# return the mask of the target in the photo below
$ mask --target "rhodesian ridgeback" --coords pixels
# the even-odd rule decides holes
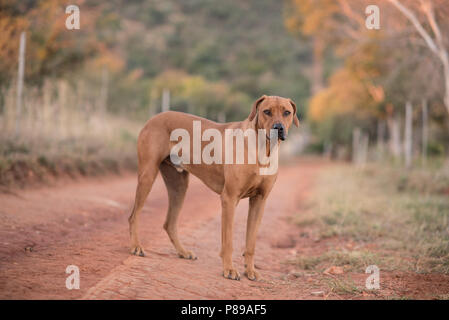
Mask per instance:
[[[201,125],[201,133],[208,129],[213,129],[224,137],[226,129],[252,129],[259,136],[263,132],[275,132],[275,136],[266,134],[267,144],[279,146],[280,142],[286,138],[291,124],[299,125],[294,101],[286,98],[264,95],[254,102],[249,117],[242,122],[217,123],[201,117],[179,112],[169,111],[161,113],[151,118],[140,132],[137,143],[138,161],[138,182],[133,210],[128,220],[131,239],[131,254],[144,256],[144,251],[137,237],[138,217],[159,171],[168,189],[169,206],[164,227],[179,256],[188,259],[196,259],[196,255],[182,246],[178,238],[177,229],[177,221],[188,186],[189,174],[193,174],[221,197],[222,211],[222,242],[220,255],[223,263],[223,277],[239,281],[241,275],[233,265],[232,258],[233,245],[232,241],[233,231],[234,211],[240,199],[249,198],[249,208],[247,221],[246,246],[244,253],[245,267],[245,275],[251,280],[256,280],[260,277],[254,266],[254,258],[257,232],[263,214],[265,203],[277,177],[277,171],[273,174],[261,175],[259,169],[263,165],[258,162],[238,164],[226,163],[189,163],[173,164],[171,150],[178,143],[171,138],[171,133],[177,129],[185,129],[192,137],[195,121]],[[207,141],[201,141],[200,146],[204,148]],[[189,149],[192,156],[195,151],[194,146]],[[245,156],[248,157],[248,148],[244,148]],[[248,147],[248,138],[245,136],[245,146]],[[267,154],[273,149],[266,149]]]

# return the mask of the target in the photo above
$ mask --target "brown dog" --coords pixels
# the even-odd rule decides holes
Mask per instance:
[[[129,219],[129,224],[131,239],[131,253],[137,255],[144,256],[144,251],[138,240],[137,233],[137,219],[159,170],[168,189],[169,205],[164,228],[180,257],[188,259],[196,259],[195,255],[190,251],[185,250],[178,239],[177,230],[177,219],[184,199],[188,184],[189,172],[201,180],[211,189],[221,196],[222,208],[222,246],[220,255],[223,263],[223,277],[231,279],[240,280],[240,274],[234,267],[232,261],[232,243],[234,211],[240,199],[249,197],[249,209],[247,223],[246,246],[244,256],[246,269],[245,273],[250,280],[257,280],[259,276],[254,267],[254,258],[257,230],[263,214],[265,203],[277,177],[277,173],[270,175],[260,175],[260,163],[252,164],[190,164],[174,165],[170,159],[171,148],[178,142],[169,140],[172,131],[181,128],[186,130],[192,135],[194,121],[201,121],[201,132],[207,129],[215,129],[222,133],[227,129],[255,129],[265,129],[267,133],[272,129],[277,129],[278,139],[270,138],[277,144],[284,140],[292,123],[298,126],[299,122],[296,113],[296,105],[289,99],[273,96],[264,96],[254,102],[250,115],[244,121],[221,124],[202,118],[185,113],[169,111],[158,114],[150,119],[139,134],[137,146],[138,156],[138,182],[134,206]],[[205,143],[201,141],[201,146],[204,147]],[[244,153],[247,157],[247,147]],[[245,147],[248,143],[245,138]]]

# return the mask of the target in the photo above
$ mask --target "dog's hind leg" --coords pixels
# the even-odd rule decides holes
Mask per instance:
[[[178,254],[181,258],[192,259],[196,259],[196,256],[190,251],[185,250],[178,239],[177,228],[177,221],[185,196],[188,185],[189,173],[185,170],[180,172],[171,164],[166,161],[161,162],[160,171],[168,191],[169,205],[166,220],[164,224],[164,228],[166,231]]]
[[[139,172],[134,206],[131,214],[128,219],[129,225],[129,229],[131,240],[131,254],[141,256],[145,256],[144,251],[138,239],[137,231],[138,227],[138,217],[143,207],[145,201],[152,187],[154,181],[157,175],[158,169],[157,165],[147,165],[143,171]]]

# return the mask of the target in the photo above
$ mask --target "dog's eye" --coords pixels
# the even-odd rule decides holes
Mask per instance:
[[[269,116],[271,116],[271,111],[267,109],[267,110],[262,111],[265,112],[263,113]]]
[[[291,114],[291,112],[287,110],[287,111],[284,112],[284,116],[287,116]]]

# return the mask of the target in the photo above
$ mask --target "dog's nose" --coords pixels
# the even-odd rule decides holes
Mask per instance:
[[[273,125],[273,129],[277,130],[278,134],[278,138],[282,140],[285,140],[285,128],[283,124],[281,123],[276,123]]]

